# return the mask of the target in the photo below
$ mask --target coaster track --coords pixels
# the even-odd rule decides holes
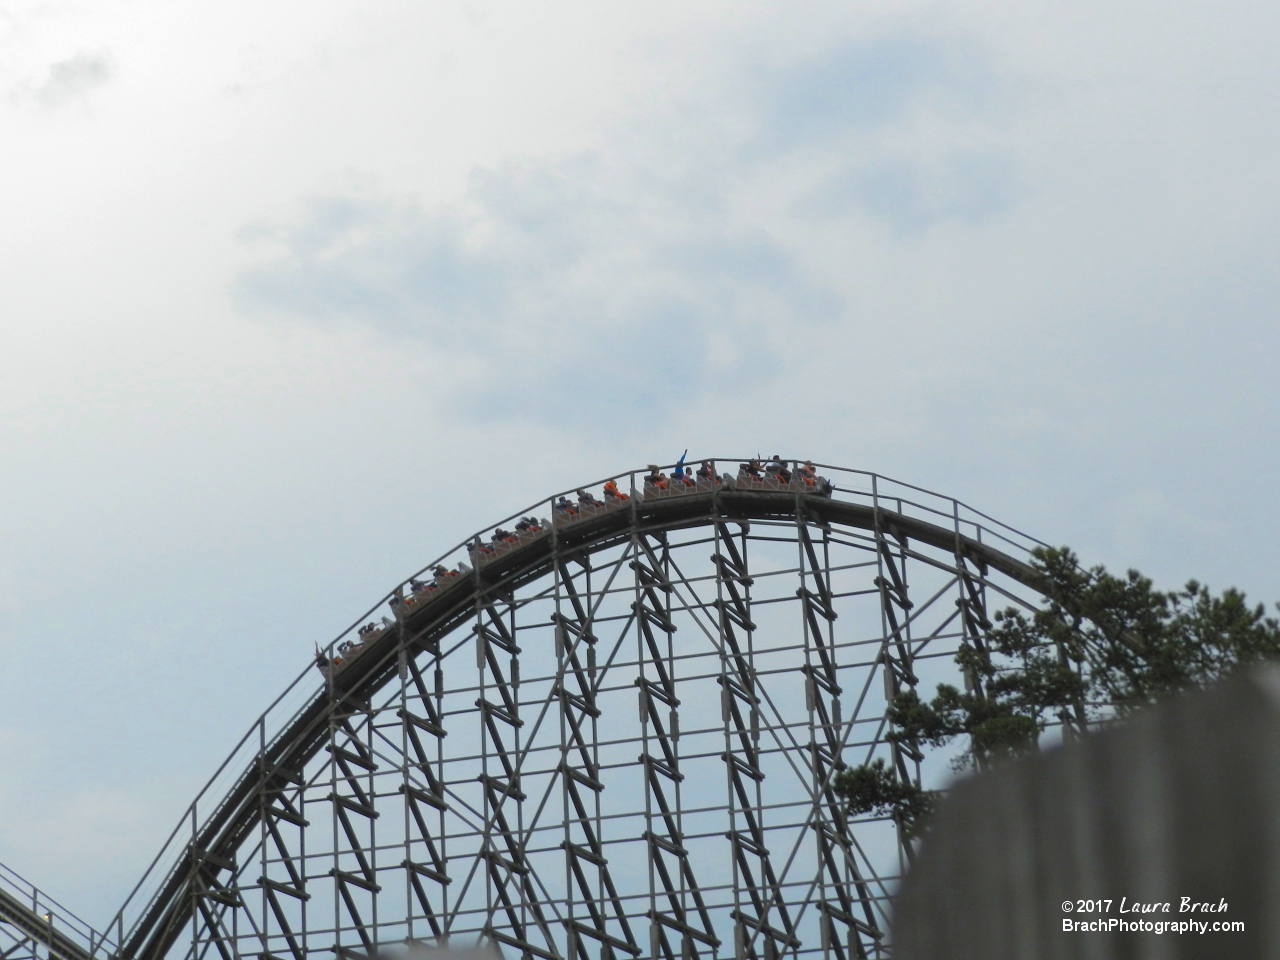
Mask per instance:
[[[0,956],[6,960],[104,960],[117,954],[117,944],[85,923],[56,901],[0,863]]]
[[[889,733],[884,706],[897,691],[949,673],[957,645],[983,642],[989,602],[1031,604],[1036,580],[1025,555],[1037,542],[946,498],[871,474],[820,466],[833,488],[741,475],[660,490],[635,473],[612,478],[630,496],[562,511],[553,497],[523,512],[553,517],[517,534],[490,527],[425,569],[455,567],[429,583],[407,580],[325,649],[322,671],[308,669],[262,717],[203,791],[111,925],[110,954],[130,960],[250,956],[302,960],[312,952],[364,958],[392,943],[488,940],[510,956],[548,960],[822,957],[834,960],[886,956],[886,904],[910,850],[889,821],[847,821],[830,783],[840,766],[883,755],[903,779],[918,781],[923,751]],[[64,943],[53,956],[83,960],[90,954]]]

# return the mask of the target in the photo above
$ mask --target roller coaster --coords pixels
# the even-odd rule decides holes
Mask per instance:
[[[780,470],[717,475],[713,468],[662,484],[635,470],[552,496],[470,537],[401,583],[327,645],[256,721],[190,806],[116,916],[100,933],[6,869],[0,869],[0,960],[152,960],[365,958],[406,945],[482,944],[521,960],[778,960],[785,955],[840,960],[887,957],[890,902],[912,846],[888,817],[849,817],[832,785],[839,769],[883,756],[900,779],[919,782],[925,755],[919,744],[893,733],[885,706],[901,690],[953,678],[958,646],[984,643],[989,604],[1033,606],[1039,598],[1027,554],[1040,543],[953,499],[865,471],[779,461]],[[611,483],[602,500],[587,492]]]

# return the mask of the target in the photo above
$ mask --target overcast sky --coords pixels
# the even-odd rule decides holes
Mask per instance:
[[[1088,561],[1141,569],[1171,587],[1191,576],[1279,600],[1277,417],[1280,7],[1260,0],[873,2],[594,3],[71,0],[0,0],[0,858],[92,921],[105,922],[205,777],[306,658],[402,577],[469,533],[550,492],[661,458],[777,452],[879,471],[959,498]]]

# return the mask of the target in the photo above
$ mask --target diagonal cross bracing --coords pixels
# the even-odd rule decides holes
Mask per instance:
[[[647,535],[636,536],[636,558],[633,562],[635,598],[633,607],[638,625],[640,716],[643,734],[640,762],[643,766],[646,789],[645,835],[650,862],[650,955],[675,960],[671,936],[679,936],[681,958],[699,957],[699,944],[714,949],[720,944],[693,870],[684,840],[679,807],[681,783],[678,746],[680,700],[676,691],[672,638],[677,628],[671,619],[670,598],[673,591],[663,560],[668,545],[660,538],[655,545]]]
[[[567,943],[569,956],[590,960],[584,937],[597,942],[603,956],[617,950],[634,957],[641,953],[610,870],[601,838],[601,797],[606,787],[601,783],[597,726],[602,714],[597,705],[598,670],[595,635],[588,610],[599,608],[590,603],[590,566],[585,567],[582,576],[588,595],[584,597],[566,562],[557,567],[557,609],[554,616],[557,666],[557,688],[561,701],[561,780],[565,805],[563,846],[570,890]],[[585,919],[573,913],[579,907],[586,910]]]
[[[474,553],[428,593],[401,588],[389,622],[352,668],[301,709],[287,739],[263,730],[252,764],[215,815],[192,816],[190,856],[162,878],[163,895],[129,936],[131,960],[162,960],[167,942],[193,959],[249,956],[298,960],[315,953],[358,957],[404,939],[464,942],[488,936],[509,956],[568,959],[824,956],[845,960],[883,954],[886,893],[898,866],[883,855],[891,824],[846,821],[830,784],[846,753],[888,756],[914,777],[915,758],[885,732],[875,689],[886,673],[900,690],[962,642],[981,642],[987,592],[1020,602],[1017,564],[956,529],[938,529],[881,503],[868,508],[790,492],[744,494],[708,485],[688,497],[632,498]]]

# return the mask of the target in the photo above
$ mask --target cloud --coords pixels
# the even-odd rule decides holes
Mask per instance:
[[[933,102],[971,113],[995,95],[997,84],[984,54],[955,40],[945,41],[921,35],[901,33],[874,38],[839,43],[804,61],[756,77],[764,112],[755,142],[786,153],[811,143],[838,147],[851,138],[900,122],[914,111]]]
[[[1022,192],[1015,164],[1010,157],[998,153],[958,152],[926,163],[904,157],[888,157],[860,164],[852,164],[836,172],[802,203],[802,209],[828,217],[855,209],[888,225],[899,235],[917,235],[940,223],[955,222],[976,227],[1015,206]]]
[[[756,161],[781,157],[810,163],[811,184],[799,193],[792,212],[804,218],[846,218],[858,214],[885,225],[901,237],[919,235],[940,224],[952,222],[976,226],[1011,209],[1022,197],[1017,160],[994,134],[1012,101],[988,51],[962,37],[946,39],[897,32],[879,38],[839,43],[809,60],[760,76],[761,119],[746,151]]]
[[[294,317],[333,328],[359,323],[396,337],[427,337],[450,349],[465,349],[491,332],[492,319],[504,310],[506,298],[500,257],[469,242],[467,223],[447,211],[431,215],[405,199],[349,197],[322,197],[305,204],[301,216],[286,227],[259,226],[242,231],[242,239],[251,244],[273,244],[280,253],[268,263],[246,272],[237,281],[236,294],[242,306],[255,313]]]
[[[246,314],[331,330],[358,329],[435,357],[447,371],[453,405],[483,417],[532,417],[552,421],[566,410],[606,395],[633,410],[664,410],[709,394],[734,395],[756,378],[785,375],[794,347],[812,328],[850,323],[846,270],[832,271],[816,234],[832,225],[849,234],[885,223],[906,238],[948,221],[971,226],[1001,215],[1017,203],[1016,162],[996,145],[974,149],[972,133],[999,99],[994,73],[981,53],[962,45],[896,33],[874,40],[839,43],[786,67],[760,68],[729,97],[689,95],[684,107],[624,128],[592,152],[511,162],[475,172],[465,195],[452,204],[428,208],[411,197],[355,192],[309,199],[281,223],[261,223],[241,232],[256,261],[233,284],[235,301]]]
[[[46,109],[57,109],[84,99],[91,93],[107,85],[115,76],[117,68],[113,57],[109,51],[102,50],[94,52],[83,51],[68,59],[51,64],[47,78],[39,85],[27,88],[23,93],[28,98]]]
[[[627,181],[635,171],[612,172],[588,155],[552,162],[511,166],[477,175],[464,205],[428,211],[411,199],[355,196],[314,199],[285,227],[260,226],[244,232],[245,242],[271,252],[238,279],[233,292],[243,311],[335,329],[356,326],[452,361],[469,363],[475,374],[463,394],[470,409],[481,416],[556,415],[565,407],[607,394],[618,404],[651,411],[703,390],[723,387],[766,366],[769,339],[761,328],[799,318],[818,321],[838,311],[837,295],[805,273],[786,246],[759,229],[736,228],[717,219],[703,220],[679,183],[642,190]]]

